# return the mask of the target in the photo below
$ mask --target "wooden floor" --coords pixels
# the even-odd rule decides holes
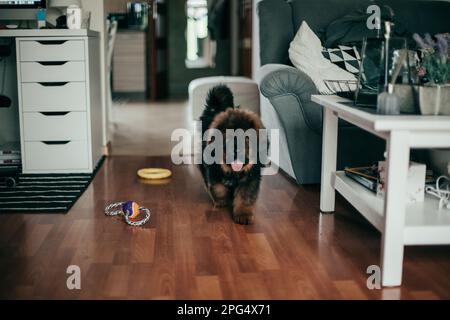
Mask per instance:
[[[203,188],[199,174],[194,166],[172,166],[169,158],[114,157],[107,160],[86,192],[67,215],[0,215],[0,298],[51,299],[239,299],[397,299],[450,298],[450,247],[412,247],[405,250],[403,287],[369,291],[366,286],[366,267],[379,263],[380,234],[338,197],[337,212],[333,215],[319,215],[319,187],[298,187],[281,175],[264,178],[260,197],[258,201],[255,224],[251,226],[234,225],[226,209],[214,210]],[[112,201],[131,199],[151,209],[153,215],[149,224],[144,228],[127,227],[121,220],[103,215],[103,208]],[[150,166],[163,166],[173,169],[173,178],[165,185],[153,185],[140,182],[135,176],[136,169]],[[69,291],[66,286],[66,267],[77,264],[81,269],[81,290]]]

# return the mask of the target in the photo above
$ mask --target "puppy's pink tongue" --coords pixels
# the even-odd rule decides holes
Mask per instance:
[[[233,171],[237,172],[241,171],[244,165],[244,163],[238,160],[236,160],[232,162],[231,165]]]

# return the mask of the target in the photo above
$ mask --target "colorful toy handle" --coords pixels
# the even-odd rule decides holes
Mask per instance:
[[[150,210],[144,207],[140,207],[136,202],[130,201],[123,202],[119,202],[113,203],[109,205],[105,208],[105,215],[112,216],[123,215],[126,223],[132,226],[142,226],[150,220],[151,215]],[[134,220],[141,212],[145,214],[145,216],[142,220],[134,221]]]

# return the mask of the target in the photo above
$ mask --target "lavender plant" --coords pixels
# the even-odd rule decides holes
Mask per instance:
[[[422,37],[418,34],[414,34],[413,37],[423,53],[422,62],[418,71],[419,76],[423,79],[427,79],[430,84],[445,84],[450,83],[450,53],[449,49],[450,45],[450,36],[447,34],[442,34],[436,35],[434,38],[428,33]]]

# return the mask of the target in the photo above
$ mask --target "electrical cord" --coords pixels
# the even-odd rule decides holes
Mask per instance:
[[[426,193],[433,196],[437,197],[439,200],[439,209],[441,209],[445,207],[450,210],[450,178],[444,175],[439,177],[436,181],[436,183],[435,187],[431,186],[427,186],[425,189]],[[443,183],[443,186],[441,186],[441,181],[444,180],[448,181],[447,183]]]

